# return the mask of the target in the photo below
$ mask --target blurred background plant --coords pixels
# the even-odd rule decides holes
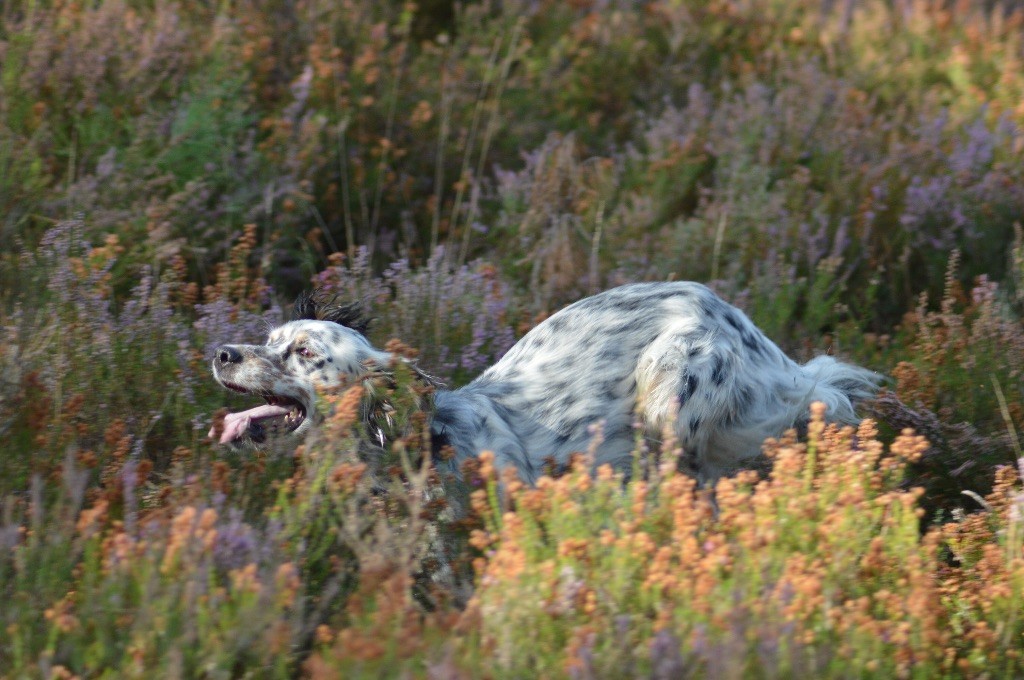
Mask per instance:
[[[462,524],[417,497],[448,498],[402,464],[398,449],[368,455],[353,422],[299,455],[224,456],[202,439],[216,408],[244,405],[208,378],[210,351],[223,341],[259,341],[297,293],[315,284],[362,303],[376,320],[370,338],[380,346],[393,337],[418,348],[420,365],[459,386],[491,364],[537,321],[577,298],[627,281],[685,279],[710,282],[798,360],[831,351],[893,377],[876,408],[886,442],[911,426],[930,442],[890,493],[923,486],[921,527],[961,519],[962,543],[903,537],[876,549],[917,554],[921,571],[956,587],[935,619],[958,633],[955,642],[891,622],[876,572],[834,586],[851,608],[780,628],[766,667],[828,675],[852,659],[866,673],[873,653],[886,673],[901,674],[909,657],[940,674],[978,674],[989,662],[1019,674],[1017,503],[1008,473],[994,470],[1021,457],[1016,429],[1024,422],[1024,243],[1023,10],[993,2],[691,2],[425,2],[14,0],[0,4],[0,545],[0,675],[69,677],[115,667],[137,675],[329,674],[358,657],[364,672],[477,673],[479,658],[510,647],[492,605],[526,595],[484,588],[464,614],[466,561],[479,557],[478,579],[509,556],[502,550],[467,547],[459,531],[482,528],[487,507],[464,507]],[[508,672],[587,676],[601,664],[675,678],[677,662],[699,674],[723,647],[765,637],[741,612],[783,613],[761,600],[744,600],[729,638],[722,619],[665,619],[696,607],[624,580],[600,621],[522,611],[521,630],[545,630],[552,648],[527,658],[500,657]],[[887,621],[886,644],[838,636],[866,611]],[[576,562],[571,575],[538,544],[525,552],[544,578],[584,583]],[[586,502],[601,528],[614,528],[624,497],[607,489]],[[339,533],[345,506],[374,519],[356,539]],[[353,506],[323,480],[341,467],[356,479]],[[519,545],[502,537],[494,515],[487,546]],[[664,524],[644,529],[656,546],[667,545]],[[400,388],[395,400],[412,414],[420,402]],[[1002,586],[990,597],[976,585],[996,574]],[[964,516],[991,492],[986,516]],[[421,445],[408,440],[408,459],[422,461]],[[356,471],[370,460],[390,462],[372,473]],[[614,647],[619,625],[633,648]],[[747,595],[710,589],[731,602]]]

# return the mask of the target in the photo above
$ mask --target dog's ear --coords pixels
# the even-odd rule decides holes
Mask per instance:
[[[294,318],[297,320],[307,319],[312,320],[317,320],[316,311],[316,297],[319,291],[306,291],[299,294],[294,304]]]
[[[304,319],[330,321],[350,328],[364,335],[367,331],[371,320],[363,315],[360,304],[356,302],[342,304],[337,301],[337,296],[328,294],[318,289],[300,295],[296,301],[294,309],[296,319]]]

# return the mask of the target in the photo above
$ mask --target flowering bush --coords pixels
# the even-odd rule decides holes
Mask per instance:
[[[0,677],[476,675],[723,675],[1020,676],[1021,530],[1018,430],[1024,420],[1024,287],[1021,11],[981,2],[518,2],[491,3],[244,0],[236,3],[14,0],[0,8],[0,597]],[[676,278],[705,281],[742,308],[796,359],[833,351],[893,377],[871,412],[880,420],[854,433],[814,426],[806,443],[789,438],[767,446],[772,464],[723,482],[712,496],[672,470],[672,445],[642,442],[631,480],[576,467],[527,489],[476,460],[455,484],[430,467],[429,391],[399,367],[356,390],[322,395],[323,428],[299,450],[227,454],[202,438],[219,407],[243,405],[208,377],[210,355],[223,342],[256,342],[288,316],[289,299],[310,285],[361,303],[374,320],[371,341],[405,353],[456,386],[496,361],[530,327],[572,300],[624,282]],[[384,446],[368,435],[367,419],[390,437]]]

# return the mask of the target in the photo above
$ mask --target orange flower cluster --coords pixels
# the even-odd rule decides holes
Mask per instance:
[[[335,429],[339,433],[345,433],[352,425],[358,421],[361,403],[365,391],[362,385],[354,385],[339,395],[328,394],[324,396],[325,401],[333,407],[333,412],[328,422],[328,426]]]
[[[921,532],[920,489],[903,487],[906,464],[918,460],[929,444],[921,437],[905,430],[886,451],[869,420],[855,430],[826,424],[822,407],[814,407],[806,444],[791,436],[765,445],[775,468],[764,478],[750,471],[720,481],[712,494],[666,465],[646,479],[624,483],[607,469],[592,477],[581,463],[560,479],[543,478],[535,487],[507,494],[514,511],[497,516],[482,502],[476,504],[490,530],[475,532],[472,543],[487,554],[477,560],[478,587],[468,608],[479,618],[483,647],[498,650],[514,669],[548,664],[570,673],[608,653],[628,619],[631,635],[649,642],[635,647],[637,665],[656,663],[647,653],[667,633],[705,669],[717,668],[713,650],[740,645],[746,655],[733,660],[750,671],[761,664],[755,644],[814,651],[825,672],[832,660],[869,672],[904,678],[924,666],[942,674],[984,668],[984,664],[1018,659],[1024,626],[1016,609],[1024,599],[1024,497],[1014,470],[1001,473],[987,514],[969,516],[938,531]],[[797,669],[780,656],[774,662],[783,674]],[[952,567],[944,555],[948,549],[960,564]],[[481,466],[491,475],[489,459]]]
[[[166,574],[171,572],[179,562],[180,555],[184,552],[188,552],[197,548],[201,551],[207,551],[211,550],[218,533],[215,525],[217,518],[217,512],[212,508],[206,508],[200,512],[193,506],[186,506],[172,519],[166,548],[161,564],[161,571]]]

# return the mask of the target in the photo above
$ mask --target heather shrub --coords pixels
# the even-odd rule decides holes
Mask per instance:
[[[575,137],[553,138],[526,157],[526,166],[514,172],[501,171],[490,194],[499,213],[494,229],[517,241],[528,256],[509,259],[507,268],[518,278],[527,278],[541,308],[557,305],[621,281],[672,277],[719,281],[737,295],[766,284],[794,286],[796,299],[821,295],[814,285],[830,287],[836,302],[857,309],[864,328],[890,326],[914,302],[917,291],[907,290],[904,267],[913,268],[916,280],[929,291],[940,292],[949,251],[956,246],[964,252],[964,281],[983,273],[1000,277],[1007,267],[1005,246],[1022,202],[1015,160],[1021,149],[1016,129],[1005,116],[990,122],[982,115],[955,123],[944,110],[922,115],[922,120],[890,120],[902,130],[896,142],[885,125],[864,123],[866,112],[855,88],[813,63],[779,68],[772,86],[754,80],[741,88],[710,91],[696,83],[688,88],[683,106],[668,100],[638,121],[635,139],[625,152],[587,156]],[[838,320],[832,312],[816,312],[802,325],[811,331]],[[880,270],[878,263],[891,261],[897,252],[904,264]],[[823,269],[833,271],[833,281],[815,284]],[[799,305],[789,322],[800,324],[802,310],[814,305]]]
[[[982,2],[433,2],[241,0],[235,3],[17,0],[0,5],[0,597],[0,676],[452,676],[940,676],[1020,675],[1020,482],[1015,471],[1024,403],[1020,372],[1024,276],[1021,9]],[[253,405],[210,380],[208,359],[222,342],[262,342],[269,327],[287,319],[294,294],[313,285],[365,306],[374,343],[413,357],[421,368],[459,386],[492,364],[530,327],[569,302],[624,282],[667,279],[702,280],[745,311],[796,360],[829,351],[892,376],[871,412],[880,420],[854,433],[814,426],[806,443],[789,437],[766,447],[775,465],[722,482],[713,496],[674,472],[672,442],[640,441],[633,478],[586,474],[584,461],[531,489],[499,476],[485,456],[456,481],[439,473],[426,429],[431,393],[400,366],[321,397],[322,429],[301,448],[233,454],[204,441],[219,408]]]
[[[425,603],[440,610],[465,597],[469,564],[458,555],[464,533],[453,522],[472,525],[472,513],[450,511],[444,480],[431,466],[422,405],[430,393],[400,364],[393,372],[323,397],[324,429],[283,465],[273,458],[239,465],[209,457],[201,450],[178,449],[157,494],[133,465],[122,471],[118,493],[88,494],[89,475],[69,453],[61,469],[56,497],[46,500],[42,476],[34,475],[30,497],[6,496],[0,527],[0,586],[9,598],[0,619],[8,635],[0,642],[0,673],[18,675],[85,674],[149,675],[231,675],[242,669],[257,669],[261,676],[292,677],[305,647],[347,626],[359,631],[372,616],[361,608],[362,597],[396,587],[409,599],[409,616],[419,616]],[[382,448],[366,430],[370,424],[381,427],[389,446]],[[381,408],[362,412],[366,390]]]
[[[271,321],[280,321],[280,312],[268,303],[266,286],[246,263],[253,239],[242,238],[215,283],[206,289],[207,302],[192,309],[196,293],[173,269],[158,277],[148,265],[136,269],[124,261],[124,249],[118,236],[110,233],[99,247],[84,239],[85,223],[71,219],[48,231],[37,251],[23,253],[15,270],[26,290],[21,298],[2,300],[11,311],[0,314],[6,336],[0,354],[5,377],[0,384],[0,420],[6,433],[7,454],[0,463],[2,489],[6,492],[25,487],[31,474],[58,474],[69,446],[76,450],[77,463],[115,486],[125,465],[143,462],[143,481],[153,464],[165,468],[176,446],[196,446],[208,426],[210,413],[225,398],[209,378],[208,358],[215,346],[229,340],[259,341]],[[122,296],[116,288],[132,275],[137,278]]]
[[[396,260],[379,276],[373,275],[366,249],[360,249],[352,260],[339,253],[331,257],[332,265],[313,278],[313,285],[327,293],[360,302],[372,317],[371,336],[379,340],[379,347],[389,338],[420,338],[418,361],[426,370],[437,372],[442,379],[464,381],[497,361],[515,343],[519,316],[517,302],[494,266],[480,260],[453,269],[450,264],[450,251],[440,247],[422,268],[413,268],[408,260]]]
[[[973,515],[922,534],[919,528],[921,489],[902,486],[906,468],[929,447],[925,439],[905,432],[888,449],[875,438],[874,424],[867,420],[857,431],[825,426],[816,410],[806,444],[789,437],[767,446],[775,468],[762,480],[753,471],[719,483],[714,497],[677,472],[670,450],[647,478],[625,482],[606,468],[593,477],[583,456],[560,479],[544,478],[532,489],[506,474],[502,497],[490,457],[484,455],[482,471],[488,487],[472,492],[472,502],[484,522],[470,540],[482,553],[474,562],[478,585],[465,610],[456,616],[436,611],[418,615],[399,579],[359,595],[363,626],[358,630],[324,628],[306,669],[317,678],[344,670],[362,676],[431,670],[459,677],[487,672],[517,676],[596,677],[621,676],[681,677],[815,674],[816,678],[861,675],[960,677],[996,667],[1012,674],[1018,667],[1020,625],[1012,609],[1020,598],[1019,478],[1014,468],[1004,468],[984,514]]]
[[[294,565],[270,557],[244,554],[243,542],[273,541],[251,526],[221,517],[216,508],[187,505],[161,519],[149,518],[137,528],[108,520],[105,500],[83,510],[78,518],[47,518],[48,534],[8,548],[12,553],[2,559],[4,580],[14,592],[35,592],[33,600],[10,599],[4,615],[6,672],[47,676],[69,669],[70,673],[146,677],[153,673],[171,675],[228,674],[241,666],[262,667],[267,675],[286,676],[290,661],[286,653],[300,633],[296,592],[299,586]],[[65,564],[64,570],[46,569]]]
[[[451,31],[424,38],[414,30],[431,11],[393,3],[305,3],[301,12],[275,3],[207,7],[106,2],[94,7],[59,4],[12,5],[5,17],[2,133],[6,245],[23,235],[36,244],[47,220],[88,209],[90,237],[120,229],[132,260],[186,258],[191,281],[222,259],[241,224],[259,223],[258,249],[270,283],[293,294],[335,252],[367,247],[375,270],[404,257],[419,266],[448,240],[456,267],[513,239],[527,249],[520,257],[506,254],[505,271],[539,289],[532,312],[548,311],[575,295],[627,278],[719,278],[746,287],[766,248],[780,251],[799,276],[812,276],[824,252],[839,251],[849,272],[843,304],[861,307],[876,327],[890,324],[911,305],[918,291],[905,280],[911,269],[938,295],[948,249],[958,247],[964,255],[964,279],[1005,271],[1003,242],[1022,206],[1016,102],[1022,84],[1011,59],[1019,15],[970,7],[893,6],[880,2],[824,9],[814,3],[728,8],[695,3],[656,3],[648,8],[474,3],[459,12]],[[860,287],[877,275],[881,290],[869,307],[857,298]],[[545,170],[553,133],[562,139],[558,170]],[[540,191],[514,184],[553,180]]]
[[[1019,446],[1015,429],[1024,414],[1024,394],[1019,367],[1022,359],[1020,318],[1010,310],[1011,301],[998,284],[981,275],[968,291],[960,285],[956,275],[960,255],[955,252],[949,263],[945,288],[938,311],[929,310],[924,293],[916,310],[908,314],[897,346],[902,348],[893,371],[895,398],[888,395],[878,404],[883,417],[897,427],[912,427],[928,437],[931,446],[921,461],[919,483],[927,485],[933,498],[949,500],[962,491],[985,494],[992,483],[992,469],[1014,460]]]
[[[697,674],[740,678],[758,669],[773,676],[807,672],[824,677],[854,667],[893,675],[908,671],[911,664],[941,663],[944,634],[931,575],[937,567],[937,536],[920,537],[914,507],[917,493],[897,489],[904,460],[918,456],[924,440],[907,437],[897,441],[887,456],[866,424],[858,434],[863,447],[852,444],[853,430],[826,429],[817,413],[806,446],[790,440],[769,447],[775,466],[767,480],[749,472],[719,483],[714,502],[689,479],[674,472],[671,455],[654,478],[632,482],[620,493],[614,476],[606,469],[593,481],[582,464],[560,480],[543,480],[534,491],[523,489],[514,513],[491,516],[490,531],[475,537],[494,552],[483,568],[470,610],[480,620],[483,644],[493,647],[496,661],[516,675],[533,672],[593,676],[612,668],[628,675],[652,673],[668,678],[686,669]],[[528,642],[520,638],[527,623],[546,632]]]

